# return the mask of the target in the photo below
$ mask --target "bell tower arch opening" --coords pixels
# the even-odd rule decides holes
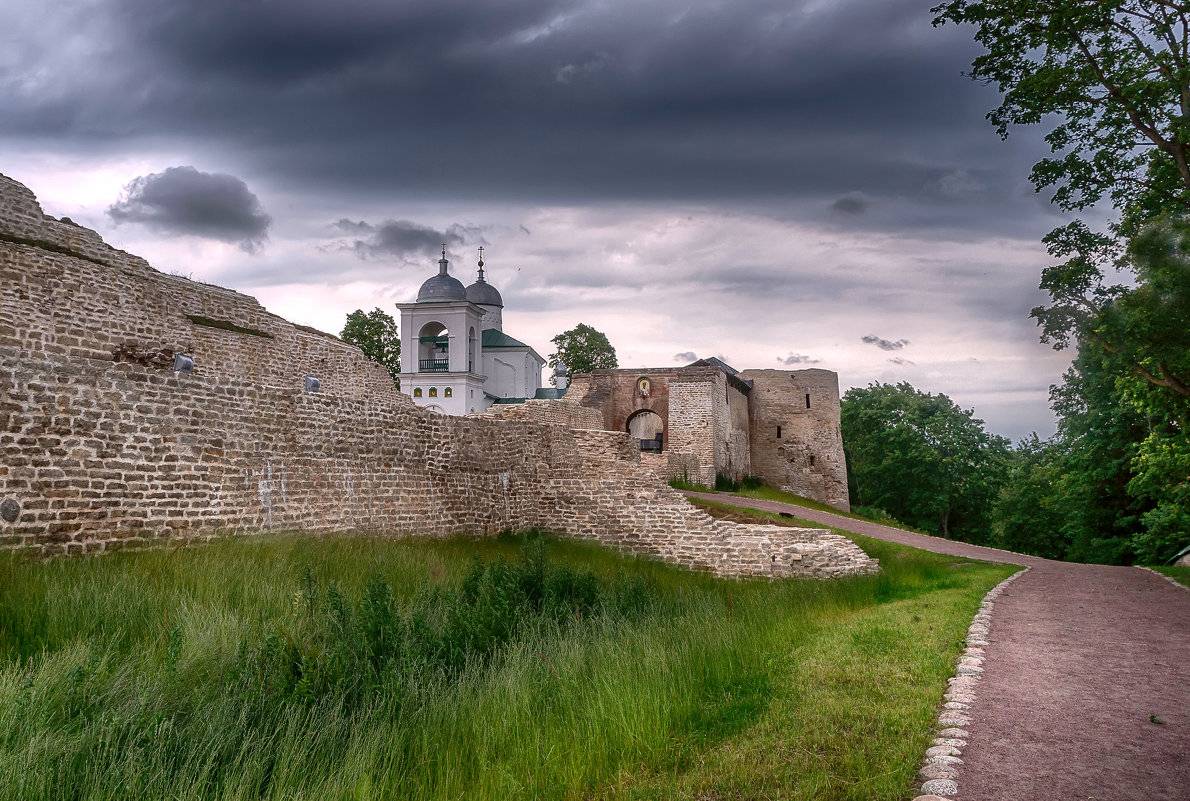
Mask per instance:
[[[420,329],[418,339],[418,372],[447,372],[449,368],[449,331],[441,322],[426,322]]]

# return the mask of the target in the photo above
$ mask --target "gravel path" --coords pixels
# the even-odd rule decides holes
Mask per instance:
[[[959,785],[961,801],[1139,801],[1190,800],[1190,592],[1146,570],[1058,562],[933,537],[788,504],[712,493],[687,493],[692,496],[768,511],[781,512],[860,534],[941,553],[1031,566],[998,600],[979,693],[971,710],[970,741],[964,753]]]

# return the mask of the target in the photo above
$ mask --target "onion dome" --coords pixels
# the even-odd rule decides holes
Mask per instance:
[[[482,256],[483,249],[481,246],[478,264],[478,280],[466,288],[466,299],[474,304],[503,307],[502,297],[497,289],[485,281],[484,274],[484,262]]]
[[[418,303],[463,301],[468,299],[468,291],[459,280],[448,274],[449,262],[446,257],[444,244],[441,258],[439,262],[439,273],[426,280],[421,286],[417,296]]]

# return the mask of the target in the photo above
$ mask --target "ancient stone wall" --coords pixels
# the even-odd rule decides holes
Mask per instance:
[[[542,399],[531,399],[522,403],[510,404],[495,404],[487,410],[473,416],[507,420],[518,420],[553,425],[561,425],[568,428],[604,430],[604,417],[598,410],[582,406],[566,400]]]
[[[724,392],[722,404],[716,403],[716,417],[720,422],[721,433],[717,431],[716,472],[737,480],[751,473],[750,420],[747,395],[727,380],[725,375],[721,381]]]
[[[647,452],[642,451],[640,454],[640,463],[643,469],[659,481],[667,483],[672,476],[670,469],[670,455],[665,453]]]
[[[626,432],[629,419],[635,414],[644,410],[652,411],[660,417],[665,425],[663,432],[664,441],[669,442],[670,434],[668,427],[670,406],[668,378],[679,373],[679,369],[672,368],[663,370],[641,371],[626,369],[602,370],[573,376],[565,399],[576,404],[598,410],[603,418],[603,429]],[[639,392],[638,383],[639,378],[648,378],[650,383],[648,395]]]
[[[714,376],[696,376],[687,377],[675,376],[670,380],[670,416],[668,448],[675,458],[670,463],[681,472],[675,476],[690,482],[711,486],[715,484],[716,462],[716,440],[723,435],[722,421],[717,421],[715,403],[718,394]]]
[[[592,423],[590,412],[529,403],[506,417],[448,417],[417,408],[394,387],[386,371],[337,338],[289,324],[240,293],[154,272],[143,260],[106,246],[94,232],[44,216],[30,191],[0,175],[0,546],[50,553],[94,552],[166,541],[281,530],[435,536],[537,526],[728,575],[838,575],[875,570],[876,565],[848,540],[819,531],[732,524],[706,517],[640,465],[639,449],[624,432],[574,430],[573,423]],[[173,372],[177,353],[194,359],[190,372]]]
[[[767,370],[747,370],[741,374],[754,383],[748,400],[751,423],[751,462],[753,471],[771,485],[846,510],[850,509],[840,418],[841,414],[837,374],[829,370],[808,369],[795,371]]]
[[[624,430],[633,415],[643,410],[653,411],[661,417],[664,427],[663,438],[668,476],[712,486],[718,473],[738,478],[750,472],[750,451],[747,395],[729,382],[721,370],[711,367],[686,367],[639,370],[626,369],[604,370],[576,376],[566,397],[567,401],[597,409],[602,414],[604,427],[609,430]],[[639,392],[638,381],[646,377],[651,385],[647,395]]]

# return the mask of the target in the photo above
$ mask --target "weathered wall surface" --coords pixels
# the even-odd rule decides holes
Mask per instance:
[[[669,377],[678,373],[678,369],[669,369],[640,372],[624,369],[594,371],[590,373],[573,376],[566,398],[577,404],[598,410],[603,418],[603,429],[615,431],[626,431],[628,420],[634,413],[647,409],[657,414],[665,424],[664,441],[669,442],[670,436],[668,425],[670,413]],[[648,395],[642,395],[638,390],[637,382],[641,378],[649,378],[651,386]]]
[[[726,380],[724,375],[717,387],[724,390],[722,405],[717,401],[717,416],[722,422],[722,438],[717,440],[716,471],[737,480],[752,473],[750,438],[750,418],[748,404],[748,396]]]
[[[624,430],[633,414],[646,409],[660,415],[664,425],[665,464],[668,476],[713,486],[718,473],[738,478],[750,473],[750,452],[747,396],[729,383],[723,371],[708,366],[639,370],[622,369],[597,371],[576,376],[566,397],[568,401],[599,410],[603,418],[603,427],[609,430]],[[639,378],[649,378],[650,394],[642,395],[638,389]]]
[[[510,421],[525,421],[551,425],[560,425],[567,428],[604,430],[603,415],[597,410],[582,406],[566,400],[538,399],[531,399],[522,403],[514,404],[495,404],[484,412],[473,416]]]
[[[695,377],[685,380],[676,377],[670,383],[671,420],[668,427],[669,435],[666,446],[671,455],[670,464],[679,472],[677,476],[692,482],[713,486],[715,481],[715,438],[722,435],[722,425],[716,425],[715,410],[716,387],[713,378],[706,379]]]
[[[838,375],[820,368],[794,371],[768,370],[747,370],[741,374],[754,383],[749,400],[751,423],[752,470],[769,484],[846,510],[850,508],[841,431]]]
[[[385,371],[336,338],[289,324],[240,293],[157,273],[142,260],[106,246],[95,233],[45,216],[28,189],[0,175],[0,545],[48,553],[110,550],[160,541],[272,530],[347,531],[433,536],[538,526],[728,575],[838,575],[875,570],[876,565],[848,540],[822,532],[712,521],[641,467],[638,450],[625,433],[573,429],[594,422],[589,410],[529,404],[505,417],[450,418],[420,409],[394,388]],[[171,367],[176,353],[194,356],[194,371],[175,375]],[[320,392],[304,391],[307,375],[320,379]]]

